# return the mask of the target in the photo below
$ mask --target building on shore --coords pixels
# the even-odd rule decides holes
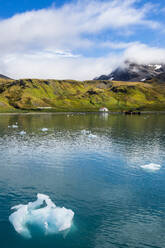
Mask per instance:
[[[108,108],[104,107],[103,107],[98,110],[101,112],[109,112]]]

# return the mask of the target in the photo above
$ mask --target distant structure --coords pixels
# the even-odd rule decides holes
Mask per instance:
[[[101,112],[109,112],[108,108],[104,107],[103,107],[98,110]]]

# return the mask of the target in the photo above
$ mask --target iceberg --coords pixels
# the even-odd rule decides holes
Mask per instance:
[[[91,132],[87,130],[83,129],[82,131],[81,129],[81,134],[86,135],[90,134]]]
[[[26,238],[31,238],[33,237],[34,229],[35,229],[44,235],[55,234],[69,229],[72,225],[72,221],[74,216],[74,212],[71,210],[64,207],[58,207],[53,203],[49,197],[49,196],[42,194],[37,194],[37,200],[33,202],[30,202],[26,205],[22,205],[22,204],[15,206],[10,209],[14,210],[16,211],[9,216],[9,220],[13,226],[16,232]]]
[[[12,127],[13,128],[18,128],[18,125],[16,124],[17,125],[13,124]]]
[[[23,135],[27,134],[26,133],[26,131],[22,131],[18,134]]]
[[[88,137],[91,138],[97,138],[97,135],[91,134],[89,134]]]
[[[150,164],[142,165],[141,168],[149,171],[155,171],[160,170],[161,166],[162,165],[151,163]]]
[[[87,135],[88,138],[97,138],[97,135],[92,134],[91,131],[85,130],[86,129],[82,130],[81,131],[82,136],[83,135]]]
[[[48,128],[42,128],[41,131],[43,132],[47,132],[48,130]]]

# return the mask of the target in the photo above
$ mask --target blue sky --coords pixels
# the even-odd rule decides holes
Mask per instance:
[[[91,79],[101,74],[109,73],[117,66],[127,59],[133,60],[140,63],[158,63],[165,62],[165,0],[93,0],[89,1],[85,0],[69,0],[59,0],[55,1],[47,0],[13,0],[8,1],[0,0],[0,29],[1,33],[0,46],[1,57],[0,60],[0,72],[15,78],[26,77],[49,78],[57,78],[61,79],[66,78],[81,79]]]
[[[57,5],[55,6],[59,7],[65,4],[65,3],[72,2],[68,0],[58,0],[54,1],[50,0],[12,0],[8,1],[0,0],[0,17],[3,18],[7,18],[17,13],[21,13],[26,11],[37,10],[39,9],[51,7],[53,5]]]

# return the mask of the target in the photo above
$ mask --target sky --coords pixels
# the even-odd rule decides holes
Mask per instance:
[[[43,78],[70,79],[83,80],[92,79],[103,74],[108,74],[118,66],[122,65],[125,60],[129,60],[139,63],[165,63],[165,0],[79,0],[58,0],[54,1],[50,0],[0,0],[0,73],[16,79],[21,78]]]

